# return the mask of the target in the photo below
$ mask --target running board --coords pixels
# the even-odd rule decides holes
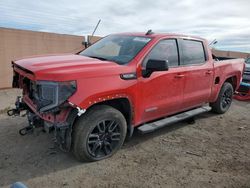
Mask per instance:
[[[152,132],[158,129],[177,122],[190,118],[199,114],[207,112],[211,110],[211,107],[209,106],[204,106],[199,108],[198,108],[187,111],[179,114],[162,119],[157,121],[145,124],[139,127],[138,128],[139,132],[144,134],[147,133]]]

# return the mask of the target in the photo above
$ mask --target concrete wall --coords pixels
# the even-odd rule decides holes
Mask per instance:
[[[0,89],[5,88],[10,88],[12,83],[12,74],[11,61],[16,59],[23,58],[27,56],[48,54],[59,53],[75,53],[80,51],[84,49],[83,43],[85,36],[79,36],[59,34],[42,32],[36,32],[32,31],[22,30],[3,28],[0,27]],[[226,51],[221,51],[213,49],[213,54],[219,57],[236,58],[243,58],[250,57],[249,53],[232,52]],[[97,41],[102,37],[95,36],[91,37],[87,35],[89,41],[93,44],[93,43]]]
[[[11,62],[12,60],[22,58],[26,56],[39,55],[43,54],[64,53],[74,53],[84,49],[81,41],[85,40],[83,36],[78,36],[58,34],[53,33],[37,32],[22,30],[10,29],[4,28],[0,28],[0,88],[7,88],[11,87],[12,81],[12,75]]]
[[[216,56],[218,57],[229,58],[250,58],[250,53],[237,52],[231,51],[224,51],[220,50],[212,49],[212,53]]]
[[[92,44],[93,44],[102,38],[103,37],[95,36],[89,36],[88,34],[87,38],[88,37],[87,41],[88,41]]]

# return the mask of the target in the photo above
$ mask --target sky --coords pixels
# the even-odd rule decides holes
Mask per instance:
[[[14,28],[65,34],[82,35],[88,35],[92,33],[99,19],[102,20],[95,34],[101,36],[122,32],[146,32],[149,28],[155,32],[166,33],[174,33],[200,36],[211,41],[215,38],[218,42],[214,47],[224,50],[230,50],[246,52],[250,52],[250,0],[153,0],[88,0],[10,0],[0,0],[0,27]]]

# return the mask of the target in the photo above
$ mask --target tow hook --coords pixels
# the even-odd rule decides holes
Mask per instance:
[[[29,133],[32,133],[35,127],[33,126],[29,126],[31,125],[27,126],[19,130],[19,134],[23,136]]]
[[[19,130],[19,134],[23,136],[29,133],[33,133],[34,129],[39,127],[43,127],[43,123],[41,123],[41,121],[39,117],[38,117],[33,113],[29,111],[28,110],[27,114],[29,125]]]
[[[21,96],[18,96],[16,100],[15,105],[16,108],[11,109],[7,111],[7,115],[10,116],[20,116],[20,112],[24,110],[26,110],[26,106],[25,103],[22,102],[22,100]],[[24,116],[27,114],[22,115]]]
[[[16,116],[20,115],[20,112],[16,109],[11,109],[7,111],[7,115],[10,116]]]

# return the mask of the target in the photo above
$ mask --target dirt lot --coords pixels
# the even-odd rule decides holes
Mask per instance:
[[[53,148],[52,136],[38,131],[32,135],[28,135],[23,137],[18,134],[18,130],[27,124],[26,118],[10,118],[3,115],[0,116],[0,187],[9,187],[8,185],[16,181],[22,181],[31,188],[36,187],[238,187],[250,187],[250,103],[234,101],[233,105],[229,112],[224,115],[216,115],[209,113],[198,116],[195,124],[188,124],[185,122],[173,125],[147,135],[139,135],[137,132],[130,141],[126,142],[122,149],[115,155],[111,158],[99,162],[91,163],[78,163],[71,154],[65,154]]]

